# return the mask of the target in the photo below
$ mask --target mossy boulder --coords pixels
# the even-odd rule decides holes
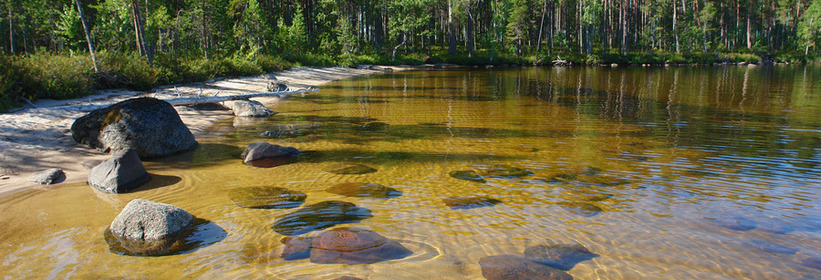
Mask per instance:
[[[101,109],[94,110],[76,120],[71,127],[72,136],[77,142],[105,152],[122,150],[130,148],[135,150],[141,159],[164,157],[194,149],[198,146],[193,135],[180,118],[176,110],[168,102],[153,98],[144,97],[126,100]]]

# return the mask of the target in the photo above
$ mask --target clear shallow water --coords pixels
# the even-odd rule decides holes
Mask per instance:
[[[580,279],[818,279],[821,269],[810,263],[821,255],[821,67],[787,67],[494,69],[403,72],[341,81],[326,85],[318,94],[293,98],[272,108],[280,113],[262,122],[222,121],[212,129],[216,136],[200,139],[201,147],[195,152],[146,165],[154,180],[134,193],[117,195],[100,194],[82,183],[29,191],[0,198],[0,270],[6,278],[250,278],[331,279],[346,275],[369,279],[483,279],[477,260],[486,256],[508,254],[521,255],[526,247],[554,242],[582,244],[599,256],[580,263],[567,272]],[[299,209],[249,209],[237,207],[227,196],[231,187],[273,185],[307,193],[306,205],[329,200],[348,201],[372,211],[373,217],[345,226],[367,228],[399,242],[415,253],[403,259],[365,265],[316,265],[307,260],[286,261],[280,258],[282,236],[270,229],[276,218]],[[110,254],[102,233],[127,202],[136,197],[174,204],[211,223],[200,226],[193,238],[203,243],[199,248],[175,256],[133,257]],[[249,142],[265,141],[305,151],[296,162],[272,168],[244,166],[238,156]],[[324,191],[327,187],[346,182],[376,183],[400,190],[403,196],[386,199],[345,197]],[[459,170],[485,170],[499,164],[523,168],[534,174],[519,178],[485,177],[486,184],[452,178],[448,173]],[[443,204],[443,198],[470,195],[490,196],[503,202],[491,207],[452,209]],[[337,175],[323,170],[339,162],[367,164],[379,171],[362,175]],[[311,128],[309,133],[288,138],[262,138],[259,133],[280,128],[283,124]]]

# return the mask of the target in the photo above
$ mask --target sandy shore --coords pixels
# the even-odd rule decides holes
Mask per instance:
[[[86,181],[89,169],[97,162],[109,158],[106,154],[75,142],[72,137],[70,127],[75,119],[87,113],[61,109],[57,106],[79,104],[111,104],[137,96],[151,96],[162,99],[175,98],[177,93],[194,96],[202,91],[203,95],[213,95],[219,91],[219,96],[265,92],[268,84],[272,77],[292,88],[318,87],[326,83],[351,77],[383,73],[385,68],[366,69],[357,69],[340,67],[322,68],[310,68],[298,67],[289,70],[265,74],[258,76],[221,79],[199,83],[160,87],[148,92],[121,90],[112,90],[100,91],[95,95],[73,100],[44,100],[33,103],[37,107],[14,113],[0,114],[0,195],[30,188],[43,188],[43,186],[29,181],[29,177],[32,173],[55,167],[63,169],[67,177],[60,184]],[[218,120],[233,117],[231,111],[197,110],[182,106],[176,107],[183,121],[198,139],[208,136],[208,128]],[[275,98],[262,98],[257,100],[268,105],[279,100]],[[411,69],[404,67],[389,67],[394,70],[406,70]]]

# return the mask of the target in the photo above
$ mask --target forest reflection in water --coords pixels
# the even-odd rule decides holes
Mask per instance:
[[[162,161],[146,163],[150,173],[181,178],[170,185],[117,196],[95,196],[87,186],[70,186],[2,199],[3,224],[10,225],[0,236],[3,241],[1,266],[11,276],[39,276],[57,278],[82,273],[104,277],[145,276],[253,278],[265,275],[284,278],[319,279],[354,276],[366,279],[481,279],[490,263],[514,263],[525,257],[550,262],[533,254],[557,247],[575,258],[552,266],[578,279],[812,279],[821,272],[821,209],[821,170],[821,66],[727,67],[613,68],[516,68],[401,72],[339,81],[325,86],[319,93],[293,98],[274,106],[275,116],[250,122],[224,120],[212,129],[226,135],[201,139],[201,147],[193,153]],[[144,198],[177,205],[223,229],[225,234],[201,249],[179,255],[153,258],[124,257],[107,252],[101,231],[131,198]],[[283,258],[285,232],[293,240],[316,238],[332,229],[355,233],[372,231],[412,252],[369,264],[331,265],[311,262],[310,258]],[[229,199],[231,189],[260,185],[280,187],[308,195],[302,207],[294,209],[245,209]],[[247,144],[261,140],[302,150],[298,158],[268,168],[243,165],[238,156]],[[366,210],[355,219],[282,229],[282,216],[297,221],[305,211],[327,204]],[[335,172],[339,166],[361,166],[362,173]],[[170,264],[185,271],[169,271]],[[77,219],[98,213],[93,219]]]

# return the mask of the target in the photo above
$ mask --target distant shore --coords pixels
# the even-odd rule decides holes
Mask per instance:
[[[26,108],[17,112],[0,114],[0,196],[30,188],[49,188],[29,181],[29,176],[36,172],[50,168],[61,168],[66,175],[64,180],[56,185],[86,181],[89,169],[98,161],[106,159],[109,155],[75,142],[69,129],[75,119],[87,113],[62,109],[58,106],[80,104],[111,104],[138,96],[151,96],[162,99],[175,98],[177,94],[193,96],[199,94],[212,95],[219,91],[219,95],[237,95],[264,92],[272,78],[293,88],[318,87],[329,82],[352,77],[412,69],[416,67],[394,66],[365,66],[356,68],[336,67],[314,68],[298,67],[287,70],[263,74],[258,76],[215,79],[204,82],[159,87],[149,91],[111,90],[99,91],[94,95],[72,100],[41,100]],[[181,105],[176,108],[182,119],[198,140],[208,136],[210,127],[218,120],[233,117],[232,111],[212,110],[196,110]],[[267,105],[277,102],[278,98],[263,98],[257,100]],[[323,94],[321,90],[314,94]]]

